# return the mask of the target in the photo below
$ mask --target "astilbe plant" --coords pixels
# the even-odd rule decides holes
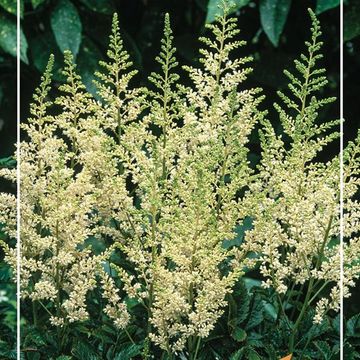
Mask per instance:
[[[51,57],[30,109],[32,116],[23,126],[24,138],[20,145],[21,195],[21,297],[32,301],[35,326],[38,305],[48,313],[51,324],[63,329],[72,322],[87,320],[86,298],[99,279],[106,302],[105,312],[119,328],[125,328],[129,319],[125,304],[121,302],[114,280],[104,270],[102,264],[114,249],[118,249],[133,268],[130,272],[114,264],[128,297],[137,299],[148,310],[148,337],[170,356],[187,348],[192,357],[196,357],[201,339],[208,336],[225,307],[225,297],[241,274],[246,255],[243,249],[225,249],[221,244],[235,237],[234,229],[247,212],[238,193],[249,183],[251,176],[245,144],[256,122],[263,114],[256,108],[261,99],[257,97],[258,89],[240,90],[239,86],[251,69],[241,67],[251,59],[228,60],[230,52],[244,43],[232,40],[238,32],[234,20],[223,16],[216,25],[210,25],[215,40],[202,39],[209,49],[201,50],[203,69],[186,68],[194,84],[194,89],[180,87],[175,69],[176,63],[168,14],[165,18],[164,36],[158,61],[162,70],[149,76],[154,89],[129,89],[129,82],[136,72],[127,70],[131,65],[120,38],[117,18],[115,14],[108,55],[110,61],[100,63],[105,71],[97,73],[100,102],[88,94],[78,75],[70,52],[65,53],[65,84],[60,86],[61,95],[52,103],[49,98],[53,61]],[[90,236],[111,237],[114,246],[96,257],[85,244]],[[15,265],[15,257],[13,253],[10,262]]]
[[[327,82],[323,69],[317,68],[321,48],[319,23],[312,12],[312,39],[307,45],[308,53],[295,63],[299,75],[288,72],[290,95],[279,93],[285,107],[276,104],[284,134],[277,134],[271,123],[258,108],[262,98],[259,89],[245,89],[243,83],[251,69],[247,65],[251,58],[231,59],[231,52],[245,43],[234,39],[238,32],[234,19],[227,17],[227,8],[214,25],[207,25],[212,35],[201,39],[204,46],[200,52],[200,68],[183,67],[191,83],[189,87],[181,85],[169,17],[165,16],[164,34],[158,58],[159,71],[149,76],[150,86],[135,88],[130,81],[136,74],[120,37],[117,15],[114,16],[107,61],[100,62],[102,70],[96,73],[97,98],[90,96],[77,73],[71,53],[65,52],[64,84],[59,87],[60,94],[53,103],[49,101],[53,60],[51,56],[40,86],[36,91],[29,121],[23,125],[24,139],[20,145],[21,195],[21,295],[32,302],[36,316],[38,305],[47,313],[51,324],[57,326],[60,342],[71,323],[89,319],[88,295],[99,288],[104,299],[104,314],[134,342],[126,328],[134,320],[127,305],[135,303],[143,307],[146,326],[145,359],[157,346],[169,359],[180,356],[196,360],[203,345],[227,306],[226,298],[244,272],[259,265],[264,287],[273,289],[288,329],[290,353],[295,351],[298,330],[305,315],[316,306],[315,323],[320,323],[326,311],[339,309],[340,281],[339,207],[340,196],[339,157],[324,163],[316,159],[326,145],[339,136],[333,129],[340,122],[317,123],[318,113],[332,98],[319,99],[316,94]],[[358,203],[355,199],[359,180],[359,141],[350,144],[344,154],[345,244],[345,296],[359,274]],[[256,172],[249,166],[247,143],[256,123],[261,124],[262,159]],[[235,246],[236,230],[246,218],[253,221],[241,244]],[[108,246],[101,254],[95,253],[87,243],[90,237]],[[15,265],[15,254],[8,249],[8,261]],[[303,293],[301,308],[296,308]]]
[[[107,73],[99,73],[99,94],[102,99],[94,113],[94,122],[103,130],[103,135],[98,134],[95,159],[108,159],[97,168],[93,180],[100,193],[97,209],[102,225],[98,228],[114,239],[114,244],[132,266],[131,274],[114,264],[128,297],[138,299],[147,310],[149,338],[169,355],[186,349],[195,358],[199,348],[200,340],[208,336],[226,306],[225,297],[241,274],[246,255],[245,249],[224,249],[222,243],[235,237],[234,227],[240,223],[247,212],[238,193],[251,181],[251,171],[248,164],[246,143],[255,124],[263,114],[256,108],[261,99],[257,97],[258,89],[242,90],[238,88],[250,70],[242,67],[250,58],[229,61],[230,52],[244,43],[232,40],[238,32],[233,19],[224,17],[215,25],[209,25],[215,40],[203,39],[208,48],[201,50],[203,69],[186,68],[194,85],[192,89],[178,85],[178,76],[174,71],[177,65],[175,58],[169,19],[167,14],[159,58],[160,72],[151,74],[149,80],[154,85],[152,89],[129,90],[128,84],[133,74],[126,71],[130,64],[121,43],[116,15],[111,37],[108,63],[102,63]]]
[[[246,233],[245,240],[253,252],[258,254],[253,263],[259,263],[261,273],[264,278],[263,287],[274,289],[280,307],[289,331],[289,353],[293,352],[296,346],[295,341],[304,317],[315,307],[313,322],[320,325],[325,319],[325,314],[331,310],[338,311],[340,307],[340,288],[344,285],[344,295],[349,296],[348,287],[354,285],[354,280],[359,274],[359,267],[354,264],[359,257],[358,240],[353,239],[344,248],[346,269],[343,284],[340,277],[340,160],[337,155],[327,162],[318,160],[318,156],[329,143],[337,139],[340,133],[333,128],[339,125],[339,120],[318,123],[319,112],[327,104],[333,102],[335,98],[322,98],[317,95],[327,83],[324,69],[317,66],[318,61],[323,57],[320,51],[322,43],[319,39],[321,32],[319,22],[310,9],[312,21],[312,40],[306,43],[307,53],[301,55],[300,60],[295,60],[296,74],[285,70],[285,74],[289,79],[289,96],[282,92],[277,92],[284,105],[275,104],[283,131],[278,135],[269,120],[263,120],[260,135],[262,150],[262,157],[256,181],[250,185],[249,196],[249,203],[253,203],[253,228]],[[358,163],[351,160],[356,153],[350,144],[345,160],[346,206],[352,215],[345,216],[349,225],[346,232],[349,236],[358,230],[357,214],[358,202],[350,200],[358,188]],[[311,339],[309,336],[306,347]]]
[[[1,230],[11,239],[16,239],[17,235],[17,203],[15,194],[4,192],[0,192],[0,224],[2,228]],[[0,239],[0,245],[4,252],[5,256],[4,260],[12,267],[13,271],[13,278],[16,279],[16,249],[12,246],[10,246],[9,242]],[[16,183],[16,169],[10,168],[5,167],[0,169],[0,177],[5,180],[9,181],[12,183]]]
[[[53,57],[49,62],[40,86],[36,91],[31,109],[32,118],[23,127],[25,140],[20,143],[21,199],[21,299],[31,298],[34,308],[34,322],[36,326],[36,306],[42,306],[42,310],[49,314],[51,323],[61,328],[72,322],[87,319],[86,296],[96,286],[97,276],[103,276],[101,263],[105,255],[97,256],[93,255],[90,248],[85,245],[85,240],[93,234],[95,219],[92,214],[95,206],[95,188],[91,181],[92,173],[90,166],[84,164],[85,157],[81,149],[87,118],[90,114],[92,101],[75,73],[71,54],[66,52],[64,74],[67,80],[59,89],[63,94],[56,99],[56,104],[52,104],[48,98]],[[48,109],[51,105],[59,106],[60,110],[57,115],[49,115]],[[117,303],[113,306],[124,307],[123,303]]]

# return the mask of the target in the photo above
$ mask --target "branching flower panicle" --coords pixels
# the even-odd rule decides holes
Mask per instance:
[[[318,309],[339,309],[340,262],[339,253],[339,176],[340,170],[338,156],[325,163],[317,160],[317,156],[325,146],[336,139],[339,134],[332,129],[339,124],[338,120],[321,123],[317,122],[319,110],[327,104],[333,102],[335,98],[319,98],[317,94],[327,83],[324,68],[318,68],[317,63],[322,57],[319,52],[323,43],[318,39],[321,34],[319,23],[311,9],[312,35],[311,41],[306,43],[307,54],[302,54],[299,60],[295,60],[296,74],[285,71],[285,75],[289,78],[289,96],[282,92],[278,93],[284,105],[275,104],[284,133],[278,136],[269,120],[263,120],[263,128],[260,135],[262,147],[262,159],[257,182],[251,186],[252,194],[259,194],[250,200],[254,205],[254,227],[247,235],[247,240],[253,251],[260,254],[259,260],[261,273],[264,277],[264,287],[273,287],[280,296],[284,309],[294,286],[306,289],[303,308],[295,323],[295,330],[302,319],[310,304],[315,304],[319,295],[327,289],[327,296],[319,304]],[[321,322],[323,313],[318,312],[315,317],[315,322]]]

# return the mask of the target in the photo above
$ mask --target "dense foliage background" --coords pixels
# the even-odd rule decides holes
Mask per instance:
[[[146,82],[148,74],[157,67],[154,59],[158,52],[163,28],[163,15],[169,11],[174,32],[178,59],[181,64],[196,63],[199,44],[197,38],[205,32],[204,24],[213,20],[217,10],[218,0],[62,0],[23,0],[22,4],[21,95],[21,119],[28,117],[29,102],[50,54],[55,53],[56,65],[55,79],[58,85],[63,80],[60,71],[62,64],[62,51],[69,49],[75,53],[79,71],[89,90],[94,91],[92,79],[99,60],[105,57],[112,14],[118,12],[125,44],[139,73],[137,80],[140,84]],[[293,67],[292,61],[304,47],[304,41],[308,38],[310,24],[306,9],[310,7],[316,10],[322,23],[324,46],[324,64],[327,69],[330,82],[326,95],[339,96],[339,68],[339,0],[236,0],[236,13],[242,37],[249,43],[238,56],[252,54],[254,70],[247,85],[263,87],[268,97],[262,106],[269,108],[277,98],[276,91],[284,87],[287,82],[281,70]],[[0,159],[13,154],[16,132],[16,0],[0,0]],[[345,128],[345,141],[352,139],[358,127],[360,111],[358,104],[359,89],[358,72],[360,68],[359,48],[360,44],[360,6],[357,0],[347,0],[345,4],[345,88],[344,98],[346,123]],[[321,115],[325,118],[331,119],[339,117],[339,101],[328,107],[328,112]],[[349,316],[360,312],[358,303],[355,296],[345,304]],[[8,270],[4,269],[4,276],[0,274],[0,290],[13,291],[7,283],[9,278]],[[257,135],[252,138],[252,159],[255,164],[259,154]],[[8,312],[11,302],[2,300],[0,292],[0,317],[4,308]],[[335,143],[328,155],[336,154],[339,145]],[[1,190],[12,188],[9,184],[0,181]],[[276,113],[270,113],[271,120],[277,121]],[[11,323],[15,318],[10,316],[6,321]],[[0,165],[9,164],[9,160],[4,160]]]

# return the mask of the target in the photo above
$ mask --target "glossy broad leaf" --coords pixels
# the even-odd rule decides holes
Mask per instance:
[[[317,0],[316,9],[316,13],[319,14],[326,11],[334,8],[340,5],[340,0]]]
[[[18,14],[17,13],[17,1],[13,0],[0,0],[0,6],[8,12],[14,15]]]
[[[78,53],[81,41],[82,26],[80,18],[78,12],[76,8],[71,1],[67,0],[60,0],[57,5],[52,12],[50,20],[51,26],[53,32],[57,43],[61,51],[70,50],[75,58]]]
[[[345,9],[344,14],[344,41],[348,41],[351,40],[360,35],[360,3],[356,2],[354,2],[354,3],[350,5]]]
[[[30,50],[33,64],[40,73],[43,73],[48,62],[50,54],[54,54],[55,62],[53,72],[53,79],[60,81],[64,80],[61,72],[62,62],[62,56],[56,45],[56,41],[51,31],[48,31],[30,39]]]
[[[278,46],[279,40],[284,28],[288,15],[291,5],[291,0],[260,0],[260,18],[263,29],[267,36],[274,46]]]
[[[5,15],[0,13],[0,47],[7,53],[15,57],[17,56],[17,49],[16,45],[17,41],[17,28],[15,19],[10,19]],[[21,41],[20,57],[23,62],[28,63],[27,54],[26,56],[28,46],[27,41],[22,29],[20,29],[20,43]]]

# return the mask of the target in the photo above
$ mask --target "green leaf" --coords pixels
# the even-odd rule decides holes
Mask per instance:
[[[346,322],[346,335],[349,336],[353,336],[357,335],[358,336],[360,328],[360,314],[356,314],[348,320]]]
[[[31,3],[34,9],[35,9],[40,5],[46,1],[44,0],[31,0]]]
[[[80,0],[83,4],[87,6],[90,10],[100,13],[110,15],[114,13],[116,9],[115,8],[113,2],[108,0]]]
[[[14,15],[18,14],[17,13],[17,1],[13,0],[0,0],[0,6],[8,12]]]
[[[0,6],[4,9],[9,13],[16,16],[17,14],[17,1],[15,0],[0,0]],[[20,18],[23,18],[24,8],[24,0],[20,0]]]
[[[0,13],[0,47],[7,53],[15,57],[16,57],[17,53],[16,52],[16,43],[17,39],[16,34],[17,31],[16,26],[16,22],[11,20],[7,17],[4,15]]]
[[[16,165],[16,159],[15,161],[14,157],[10,156],[11,157],[0,158],[0,167],[12,167]]]
[[[319,14],[326,11],[336,7],[340,5],[340,0],[317,0],[316,10],[316,14]]]
[[[237,308],[236,319],[236,323],[239,324],[243,322],[248,316],[250,307],[250,298],[244,282],[242,280],[234,290],[234,297],[241,300],[238,304]]]
[[[229,359],[230,360],[241,360],[243,358],[244,350],[246,348],[243,348],[238,350],[232,354],[231,355]]]
[[[246,331],[243,329],[238,327],[233,331],[232,335],[233,339],[234,339],[239,342],[242,342],[246,339],[247,335]]]
[[[52,33],[49,31],[30,39],[30,48],[32,60],[34,65],[39,72],[43,73],[48,62],[51,53],[55,58],[55,62],[53,72],[53,78],[58,81],[64,80],[60,70],[62,65],[59,60],[61,59],[61,54],[56,44],[56,41]]]
[[[124,347],[122,347],[122,350],[118,353],[117,353],[115,358],[113,359],[116,360],[132,360],[132,358],[138,355],[141,355],[142,350],[143,346],[141,345],[135,345],[131,344],[131,345]]]
[[[9,18],[3,14],[0,13],[0,47],[7,53],[15,57],[17,56],[17,28],[15,18],[14,20]],[[23,62],[28,63],[27,54],[26,56],[28,44],[27,43],[26,38],[21,28],[20,30],[20,43],[21,41],[20,57]]]
[[[221,16],[223,13],[222,6],[223,0],[209,0],[208,4],[207,9],[206,23],[210,23],[214,21],[215,21],[217,16]],[[234,12],[247,5],[250,1],[251,0],[226,0],[227,3],[231,6],[232,6],[232,12]]]
[[[253,288],[260,287],[261,287],[262,281],[260,280],[247,277],[243,277],[243,280],[246,288],[248,292],[251,292]]]
[[[76,8],[71,1],[67,0],[60,0],[57,5],[52,12],[50,17],[51,27],[55,37],[57,43],[61,51],[70,50],[74,56],[74,59],[77,56],[79,49],[81,41],[82,26],[80,18],[78,12]]]
[[[76,358],[80,360],[84,359],[91,360],[97,360],[99,359],[97,354],[95,350],[91,347],[91,345],[81,341],[79,341],[72,350],[72,353],[75,357]]]
[[[251,310],[249,315],[249,319],[246,325],[246,329],[249,330],[255,327],[261,323],[264,319],[264,310],[262,302],[260,295],[256,294],[255,294]]]
[[[20,30],[20,58],[24,63],[28,64],[28,59],[27,55],[28,45],[27,40],[23,32],[22,27]]]
[[[265,311],[269,316],[271,319],[276,320],[278,312],[274,305],[269,302],[262,300],[263,306]]]
[[[290,8],[291,4],[291,0],[260,0],[260,18],[263,29],[267,36],[274,46],[278,46],[279,40],[285,25]]]
[[[257,352],[253,349],[250,348],[247,354],[247,359],[250,360],[261,360],[261,358]]]
[[[344,13],[344,41],[348,41],[351,40],[360,35],[360,5],[357,1],[348,7],[347,7]]]
[[[321,355],[321,359],[327,360],[331,360],[330,359],[333,353],[328,343],[324,341],[317,341],[316,340],[315,345]]]

